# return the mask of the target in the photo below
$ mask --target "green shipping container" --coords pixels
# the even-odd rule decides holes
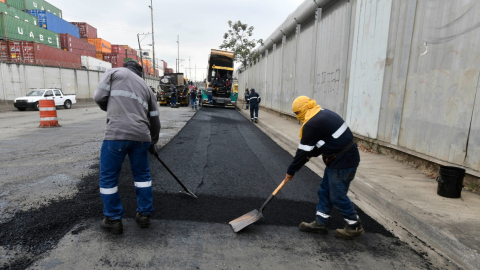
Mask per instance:
[[[61,18],[62,18],[62,10],[59,9],[46,1],[42,0],[6,0],[6,4],[7,4],[17,9],[25,11],[28,10],[45,10],[50,12]]]
[[[10,6],[7,5],[1,2],[0,3],[0,12],[3,12],[8,15],[16,18],[31,24],[38,26],[38,18],[27,13]]]
[[[14,41],[27,41],[41,43],[53,47],[61,49],[59,35],[56,33],[23,21],[11,16],[6,15],[3,11],[0,15],[0,38],[4,39],[8,39]]]

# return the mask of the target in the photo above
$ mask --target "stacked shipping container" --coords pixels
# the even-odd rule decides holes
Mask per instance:
[[[53,66],[59,66],[67,68],[74,68],[81,69],[81,57],[80,55],[64,51],[63,50],[54,48],[41,44],[34,43],[34,52],[35,56],[36,64],[39,64]]]
[[[60,38],[61,48],[66,51],[80,55],[95,57],[96,57],[96,47],[93,45],[82,40],[72,36],[68,34],[60,34]]]
[[[97,29],[88,24],[84,22],[72,22],[72,24],[77,26],[79,29],[80,37],[83,38],[97,38]]]
[[[111,43],[103,39],[99,38],[87,38],[88,43],[95,45],[96,49],[96,58],[102,60],[103,60],[103,54],[106,53],[111,53]]]
[[[17,9],[25,11],[28,10],[45,10],[52,13],[57,16],[61,18],[62,18],[62,11],[56,7],[52,5],[46,1],[42,0],[6,0],[6,4],[7,4]]]
[[[127,45],[120,45],[125,48],[125,58],[130,58],[138,61],[137,51],[133,49]]]
[[[38,26],[38,19],[34,16],[10,6],[7,5],[2,2],[0,2],[0,12],[4,12],[5,14],[9,15],[26,22]]]
[[[59,34],[62,33],[66,33],[78,38],[80,38],[79,29],[78,27],[66,21],[47,11],[41,10],[27,10],[28,14],[30,14],[38,18],[38,25],[41,27]]]
[[[60,48],[59,36],[55,33],[18,19],[14,17],[7,15],[4,13],[0,13],[0,39],[4,39],[19,40],[35,42],[40,43],[57,48]]]
[[[71,68],[84,68],[98,70],[105,70],[111,67],[122,67],[125,60],[130,60],[138,61],[137,52],[127,45],[113,45],[109,42],[97,37],[97,29],[84,22],[74,22],[70,23],[62,19],[62,11],[44,0],[0,0],[0,61],[4,61]],[[140,64],[144,66],[145,74],[150,75],[154,73],[150,61],[145,60]],[[104,59],[109,62],[99,61]]]
[[[112,53],[120,54],[122,56],[126,56],[126,48],[125,50],[124,46],[120,45],[114,45],[110,46],[112,47]]]
[[[108,62],[111,63],[113,68],[121,67],[123,66],[125,57],[123,56],[127,53],[124,47],[120,45],[111,45],[111,53],[103,53],[103,60]]]
[[[0,59],[4,61],[51,66],[56,66],[68,68],[81,68],[81,60],[80,55],[75,54],[58,49],[40,43],[21,41],[0,41]]]
[[[121,55],[116,53],[104,53],[103,56],[104,57],[103,60],[107,62],[111,63],[113,68],[122,67],[123,67],[124,61],[125,58]]]

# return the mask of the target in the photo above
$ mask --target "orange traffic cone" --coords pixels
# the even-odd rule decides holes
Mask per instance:
[[[40,119],[40,123],[39,127],[61,127],[58,122],[56,109],[55,105],[55,101],[51,100],[40,100],[39,103]]]

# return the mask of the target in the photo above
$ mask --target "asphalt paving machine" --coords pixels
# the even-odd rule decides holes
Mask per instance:
[[[222,107],[231,108],[235,108],[236,106],[238,95],[238,86],[235,88],[233,84],[233,79],[232,77],[234,69],[234,56],[233,52],[223,51],[224,50],[211,49],[211,53],[209,57],[208,66],[208,76],[206,80],[207,88],[202,91],[202,106]],[[209,93],[212,96],[210,101],[208,97]]]

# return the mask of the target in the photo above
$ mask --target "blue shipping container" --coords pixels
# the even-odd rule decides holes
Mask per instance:
[[[64,33],[69,34],[75,37],[80,38],[79,28],[76,26],[49,12],[44,10],[27,10],[28,13],[38,18],[38,25],[46,29],[59,34]]]

